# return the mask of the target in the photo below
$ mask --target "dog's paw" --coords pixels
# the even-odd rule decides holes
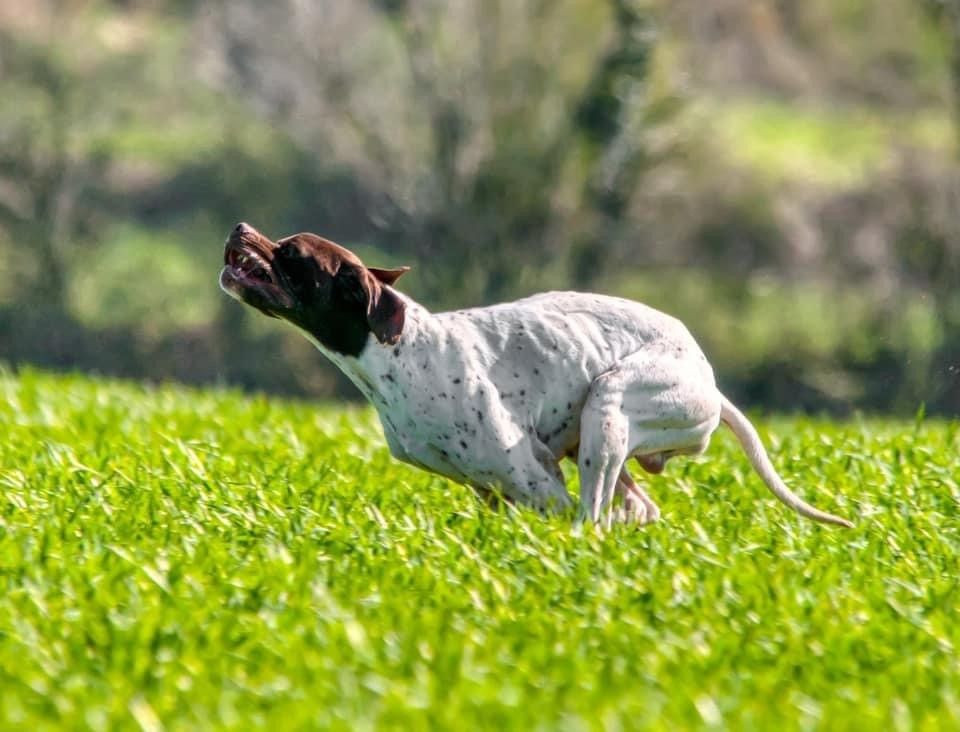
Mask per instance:
[[[624,507],[617,509],[617,520],[627,523],[633,523],[640,526],[655,522],[660,518],[660,512],[658,507],[648,498],[631,493],[624,497]]]

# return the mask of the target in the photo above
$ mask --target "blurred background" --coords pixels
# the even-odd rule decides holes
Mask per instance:
[[[355,398],[355,392],[302,337],[230,301],[216,286],[224,237],[242,219],[275,237],[309,229],[356,250],[370,265],[413,265],[401,288],[436,310],[483,304],[549,289],[591,289],[638,299],[684,319],[710,356],[726,393],[769,410],[917,412],[960,413],[960,8],[951,0],[240,0],[1,0],[0,5],[0,362],[146,379],[227,384],[282,394]]]

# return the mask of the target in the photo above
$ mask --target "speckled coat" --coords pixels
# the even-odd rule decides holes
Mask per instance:
[[[468,484],[484,495],[497,495],[547,511],[564,510],[572,504],[558,462],[565,457],[576,457],[581,480],[580,518],[607,525],[615,518],[642,523],[657,520],[660,510],[632,478],[625,463],[633,456],[647,472],[660,473],[669,457],[702,452],[721,420],[732,428],[761,478],[779,499],[804,516],[828,523],[850,525],[847,521],[815,509],[791,492],[777,475],[752,425],[717,389],[711,367],[687,329],[678,320],[636,302],[595,294],[556,291],[494,306],[434,314],[391,287],[407,268],[388,270],[367,267],[352,252],[313,234],[298,234],[273,242],[245,223],[237,225],[227,242],[220,284],[232,296],[270,316],[284,319],[298,328],[351,379],[377,409],[391,453],[406,462]],[[614,509],[615,497],[622,497],[622,506]]]
[[[709,364],[685,327],[678,320],[643,305],[619,298],[572,292],[553,292],[495,306],[433,314],[406,297],[406,322],[397,344],[380,344],[372,335],[359,357],[347,357],[316,345],[339,366],[376,407],[392,454],[399,459],[482,489],[501,490],[507,497],[547,509],[565,507],[570,503],[557,464],[560,459],[586,451],[578,461],[586,476],[612,471],[603,453],[613,448],[617,454],[614,478],[620,478],[623,493],[637,519],[652,520],[657,507],[631,489],[623,462],[632,454],[647,458],[641,464],[656,473],[669,455],[702,450],[720,418],[721,400]]]

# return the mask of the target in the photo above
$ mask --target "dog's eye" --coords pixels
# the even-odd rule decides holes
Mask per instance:
[[[302,253],[294,244],[285,244],[278,248],[274,254],[274,261],[279,264],[289,267],[300,265],[309,262],[310,258]]]
[[[274,263],[289,288],[300,297],[311,297],[315,294],[319,294],[328,290],[331,282],[331,276],[319,266],[312,256],[303,254],[295,245],[284,245],[275,252]]]
[[[295,256],[299,257],[302,256],[295,246],[291,243],[285,243],[276,249],[275,253],[275,257],[281,259],[290,259]]]

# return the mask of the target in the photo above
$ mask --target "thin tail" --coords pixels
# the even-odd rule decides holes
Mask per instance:
[[[725,397],[722,396],[721,420],[729,426],[740,442],[751,464],[774,495],[782,502],[804,517],[820,522],[852,528],[853,524],[847,520],[819,510],[805,502],[785,485],[773,466],[754,427],[744,415]]]

